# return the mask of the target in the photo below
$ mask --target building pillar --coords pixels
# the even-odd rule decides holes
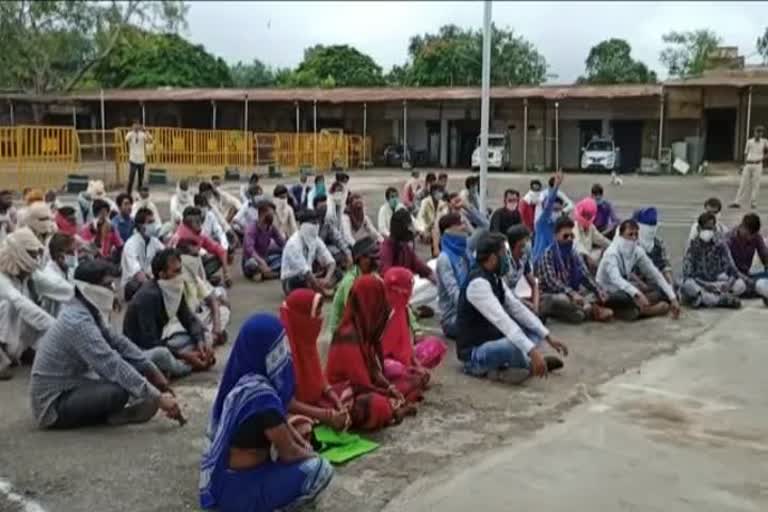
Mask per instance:
[[[215,130],[217,129],[217,104],[215,100],[211,100],[212,114],[212,129]]]
[[[560,162],[559,139],[559,102],[555,102],[555,119],[554,123],[555,139],[555,169],[556,171],[560,169]]]
[[[664,90],[662,86],[660,97],[659,123],[658,134],[658,154],[657,158],[659,162],[661,162],[663,145],[664,125],[665,103],[665,99]]]
[[[448,120],[441,117],[440,124],[440,164],[443,168],[448,167]]]
[[[410,163],[410,157],[408,149],[407,130],[407,102],[405,99],[403,102],[403,165],[407,162]]]
[[[367,125],[367,103],[363,102],[363,121],[362,144],[362,149],[361,168],[365,169],[367,161]]]
[[[523,115],[522,138],[522,172],[528,172],[528,166],[527,162],[528,158],[528,143],[528,100],[526,97],[523,101]]]

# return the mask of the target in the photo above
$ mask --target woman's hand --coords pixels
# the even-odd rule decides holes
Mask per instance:
[[[325,411],[326,419],[325,423],[332,428],[337,431],[343,431],[347,428],[349,420],[349,414],[345,411],[336,410],[332,409],[328,409]]]

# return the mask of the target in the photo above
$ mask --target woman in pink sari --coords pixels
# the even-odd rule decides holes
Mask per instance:
[[[443,361],[447,348],[445,344],[440,338],[433,336],[427,336],[414,343],[414,334],[410,327],[408,315],[408,304],[412,294],[414,278],[412,271],[402,267],[392,267],[384,275],[384,282],[386,298],[391,308],[390,314],[382,336],[382,351],[384,376],[391,380],[396,380],[411,376],[420,376],[425,388],[430,376],[429,370],[436,368]]]

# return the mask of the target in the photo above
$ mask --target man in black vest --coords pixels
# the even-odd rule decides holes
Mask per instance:
[[[457,323],[458,330],[457,347],[458,358],[464,363],[464,371],[470,375],[519,384],[531,375],[545,377],[548,372],[562,368],[563,362],[558,357],[541,355],[541,344],[545,341],[558,352],[566,356],[569,352],[565,345],[551,336],[549,331],[532,311],[519,301],[509,289],[502,278],[510,270],[510,257],[504,234],[486,232],[478,239],[476,247],[477,265],[471,273],[459,296]]]

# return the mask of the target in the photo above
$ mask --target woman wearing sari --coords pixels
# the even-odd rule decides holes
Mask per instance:
[[[416,412],[414,402],[419,400],[426,382],[423,376],[411,375],[395,380],[384,377],[383,366],[382,338],[390,313],[382,279],[372,275],[363,275],[356,280],[351,290],[342,320],[332,339],[326,367],[326,376],[330,384],[348,383],[351,387],[354,397],[351,413],[352,427],[366,430],[375,430],[400,421],[406,416]]]
[[[442,361],[447,349],[445,342],[434,336],[428,336],[414,343],[414,334],[409,324],[408,307],[413,288],[414,277],[411,271],[402,267],[392,267],[384,275],[385,295],[392,309],[382,336],[383,369],[385,377],[391,380],[407,378],[412,379],[415,388],[417,383],[422,380],[421,391],[429,381],[430,374],[428,370],[436,368]]]
[[[208,443],[202,458],[199,490],[200,502],[203,509],[216,509],[222,512],[266,512],[301,505],[315,500],[332,479],[333,471],[328,462],[318,457],[287,419],[294,395],[295,386],[290,354],[282,325],[274,315],[257,313],[245,322],[234,345],[215,400],[207,433]]]

